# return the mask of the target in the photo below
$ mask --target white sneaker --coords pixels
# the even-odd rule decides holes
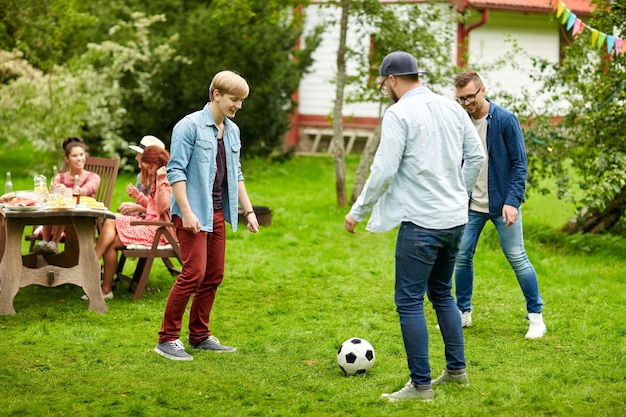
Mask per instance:
[[[107,294],[103,294],[103,297],[105,300],[109,300],[114,298],[113,292],[111,292]],[[81,300],[87,300],[89,299],[87,295],[88,294],[84,294],[81,298]]]
[[[385,393],[381,394],[381,399],[386,399],[391,402],[396,402],[402,400],[412,399],[416,399],[424,401],[432,401],[434,398],[434,393],[431,385],[427,385],[419,386],[419,388],[415,386],[411,379],[401,389],[393,393]]]
[[[459,310],[459,313],[461,316],[462,327],[472,327],[472,320],[471,311],[461,312],[463,311]],[[438,323],[436,326],[436,330],[440,330],[440,326]]]
[[[542,317],[542,313],[528,313],[528,319],[530,323],[528,331],[525,336],[528,339],[535,339],[540,338],[546,334],[547,330]]]
[[[461,317],[462,327],[472,327],[472,312],[470,311],[467,311],[463,312],[459,312],[461,313]]]

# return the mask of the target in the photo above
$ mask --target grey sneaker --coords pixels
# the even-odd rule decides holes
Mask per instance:
[[[43,249],[43,252],[49,254],[57,254],[58,252],[58,248],[56,242],[52,241],[49,241]]]
[[[193,360],[192,356],[185,352],[183,343],[178,339],[177,340],[165,342],[157,344],[155,348],[155,352],[167,358],[172,360],[187,361]]]
[[[36,253],[44,252],[47,247],[48,242],[43,240],[39,242],[34,246],[33,251]]]
[[[221,344],[217,338],[213,336],[209,336],[208,338],[201,342],[196,344],[189,344],[193,349],[212,350],[212,351],[228,353],[237,351],[235,347],[225,346]]]
[[[416,386],[411,379],[401,389],[393,393],[385,393],[381,394],[381,398],[386,399],[391,402],[396,402],[402,400],[412,399],[416,399],[424,401],[432,401],[434,398],[434,392],[431,385],[422,385]]]
[[[469,380],[465,369],[450,371],[446,367],[439,377],[432,381],[432,385],[440,385],[445,383],[449,383],[451,382],[456,383],[462,386],[469,386]]]

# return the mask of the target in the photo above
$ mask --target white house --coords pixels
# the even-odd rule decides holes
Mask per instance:
[[[433,5],[423,0],[407,0],[400,6],[399,2],[380,0],[392,7],[445,7],[452,13],[460,12],[471,13],[470,23],[456,23],[456,38],[451,59],[460,67],[466,65],[462,57],[467,57],[468,65],[494,62],[511,48],[510,39],[514,40],[520,48],[552,62],[559,62],[561,48],[566,40],[564,29],[554,15],[560,0],[442,0]],[[299,105],[292,119],[292,128],[286,139],[286,147],[296,147],[299,153],[322,153],[328,151],[332,129],[328,119],[332,112],[335,93],[334,79],[336,71],[335,65],[339,34],[339,27],[330,25],[324,33],[322,43],[315,53],[312,71],[303,78],[296,96]],[[344,129],[347,142],[346,152],[355,151],[378,123],[380,110],[379,103],[344,104]],[[533,90],[534,86],[528,75],[531,68],[531,61],[521,55],[515,62],[515,68],[509,66],[487,73],[481,73],[488,88],[492,90],[504,89],[513,94],[520,92],[523,88]],[[339,10],[331,10],[314,1],[305,11],[306,17],[305,29],[314,27],[327,18],[329,13],[338,16]],[[561,0],[577,16],[585,17],[591,15],[591,0]],[[354,36],[355,31],[349,31],[347,41],[350,46],[366,50],[370,47],[370,39],[361,35]],[[454,96],[454,90],[450,79],[451,87],[447,95]]]

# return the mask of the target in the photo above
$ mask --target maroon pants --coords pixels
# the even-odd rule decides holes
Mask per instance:
[[[159,343],[176,340],[180,335],[182,324],[182,319],[190,297],[193,295],[189,320],[189,342],[193,344],[199,343],[208,338],[211,334],[209,329],[210,315],[218,287],[223,280],[224,270],[226,234],[224,216],[222,210],[215,212],[213,220],[213,232],[203,232],[193,233],[183,229],[181,217],[172,216],[181,250],[183,267],[169,294],[159,335]]]

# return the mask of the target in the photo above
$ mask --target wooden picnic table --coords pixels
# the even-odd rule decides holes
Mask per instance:
[[[6,208],[0,208],[0,315],[15,314],[13,300],[20,288],[34,284],[49,287],[54,287],[68,283],[80,286],[89,298],[89,310],[106,313],[107,307],[100,289],[100,263],[95,253],[94,238],[97,219],[114,218],[114,214],[107,210],[81,208],[18,210]],[[65,250],[57,254],[36,253],[22,254],[22,245],[24,229],[26,225],[66,225]]]

